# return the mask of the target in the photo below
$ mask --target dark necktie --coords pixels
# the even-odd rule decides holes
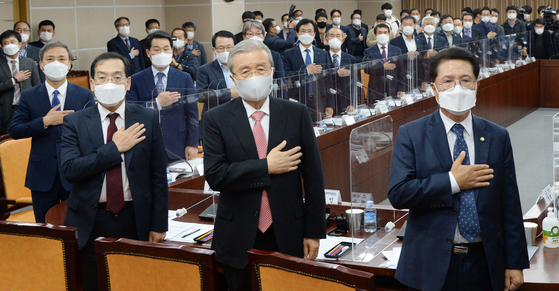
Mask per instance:
[[[384,46],[381,46],[382,50],[381,54],[382,56],[383,61],[386,62],[387,58],[386,51]]]
[[[158,72],[156,75],[158,79],[157,80],[156,87],[158,92],[157,95],[158,95],[163,92],[164,92],[163,77],[165,76],[163,72]],[[156,95],[155,97],[157,97]]]
[[[333,63],[336,70],[337,70],[340,68],[339,59],[338,61],[338,56],[337,54],[333,54]]]
[[[18,83],[16,83],[14,87],[14,99],[12,103],[13,104],[17,104],[19,101],[21,95],[21,91],[20,84]],[[11,60],[12,67],[11,65],[12,75],[14,76],[19,72],[18,68],[16,65],[16,60]]]
[[[131,48],[129,43],[129,39],[127,37],[125,40],[126,45],[129,51]]]
[[[259,159],[263,159],[266,158],[267,152],[267,142],[264,130],[261,124],[261,120],[265,113],[262,111],[256,111],[250,116],[255,120],[255,124],[253,130],[253,134],[257,148]],[[258,227],[260,231],[264,233],[269,228],[272,223],[272,216],[267,193],[266,189],[263,189],[261,200],[261,205],[259,217],[259,223]]]
[[[59,92],[60,91],[56,90],[52,93],[54,93],[54,96],[52,100],[52,104],[51,108],[55,108],[54,107],[61,104],[59,99],[58,96]],[[60,126],[59,124],[56,128],[57,132],[59,131]],[[57,111],[61,111],[61,107],[60,106],[57,110]]]
[[[120,162],[119,164],[107,170],[105,175],[106,181],[107,209],[114,213],[116,215],[122,210],[124,206],[124,202],[122,172],[122,167]],[[118,129],[115,122],[119,114],[115,113],[108,115],[110,119],[110,123],[107,130],[107,143],[111,142],[114,134]]]
[[[432,46],[431,37],[428,37],[428,49],[432,49]]]
[[[305,65],[308,66],[311,64],[312,64],[312,62],[310,54],[310,49],[305,49],[306,54],[305,61]],[[310,95],[314,94],[313,93],[312,82],[309,82],[308,93]],[[309,77],[310,80],[313,80],[311,79],[313,78]]]
[[[458,219],[460,234],[470,242],[474,241],[480,233],[480,228],[475,199],[474,191],[471,189],[462,191],[458,194],[460,199],[460,209]],[[454,161],[459,156],[462,151],[465,151],[466,155],[463,162],[463,165],[470,165],[470,159],[467,145],[463,135],[464,127],[460,124],[456,123],[451,130],[457,135],[453,153]]]

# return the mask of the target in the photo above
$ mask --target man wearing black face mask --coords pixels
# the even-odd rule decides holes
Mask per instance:
[[[316,48],[317,47],[321,49],[325,49],[324,39],[327,37],[326,32],[327,21],[328,17],[326,13],[319,12],[321,13],[316,14],[315,17],[315,21],[318,27],[317,32],[315,35]]]

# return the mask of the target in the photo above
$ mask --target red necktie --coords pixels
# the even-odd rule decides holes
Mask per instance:
[[[386,51],[384,46],[382,46],[382,55],[383,61],[386,61],[387,60]]]
[[[264,130],[261,124],[261,120],[265,113],[262,111],[256,111],[250,116],[256,121],[253,129],[253,133],[255,141],[257,148],[259,159],[263,159],[266,158],[267,152],[267,142]],[[258,227],[260,231],[265,232],[271,226],[272,222],[272,216],[267,193],[265,188],[262,193],[261,204],[259,219],[259,223]]]
[[[107,170],[105,175],[106,181],[107,207],[107,209],[114,213],[116,215],[123,209],[124,205],[124,200],[122,180],[122,173],[121,162],[119,164]],[[115,113],[107,115],[110,119],[110,123],[107,130],[107,143],[111,142],[113,135],[117,130],[115,121],[119,114]]]

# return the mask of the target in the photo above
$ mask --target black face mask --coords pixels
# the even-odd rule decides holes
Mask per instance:
[[[320,28],[325,28],[327,26],[327,22],[317,22],[317,26]]]

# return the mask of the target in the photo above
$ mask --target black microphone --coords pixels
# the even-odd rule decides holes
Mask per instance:
[[[190,168],[192,173],[194,172],[193,169],[193,168],[189,162],[185,159],[179,156],[171,151],[167,149],[165,149],[167,152],[176,157],[183,162],[184,162],[189,165]]]

